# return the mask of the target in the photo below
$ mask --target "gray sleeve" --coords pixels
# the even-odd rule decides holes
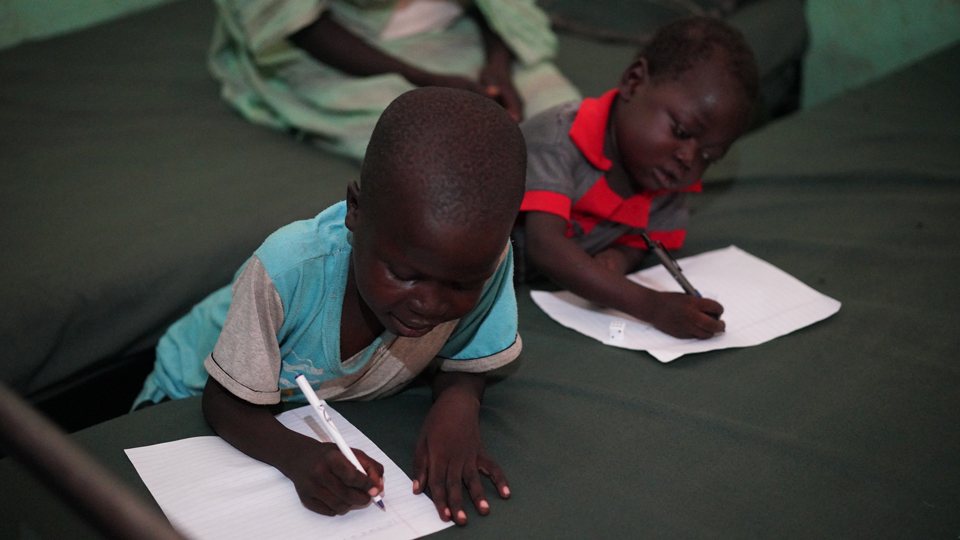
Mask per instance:
[[[575,189],[572,174],[572,160],[577,158],[577,151],[568,135],[571,119],[576,113],[579,103],[568,103],[547,110],[525,121],[521,126],[528,152],[525,191],[550,191],[566,195],[573,200]]]
[[[677,192],[654,199],[651,206],[649,219],[647,227],[647,231],[668,231],[685,230],[689,221],[689,211],[687,201],[688,200],[687,193]]]
[[[284,314],[281,299],[260,260],[254,255],[248,262],[233,286],[232,300],[223,329],[211,355],[205,359],[204,365],[209,375],[237,397],[254,404],[275,404],[281,400],[278,384],[281,362],[277,336],[284,319]]]

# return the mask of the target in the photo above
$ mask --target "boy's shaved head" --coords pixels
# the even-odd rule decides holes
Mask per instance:
[[[412,90],[402,95],[387,107],[373,131],[361,171],[361,192],[365,203],[375,208],[393,204],[400,198],[418,200],[422,217],[444,224],[478,227],[497,225],[507,231],[517,213],[524,189],[526,150],[520,130],[504,109],[490,99],[471,92],[447,88],[429,87]]]
[[[345,224],[352,234],[351,270],[347,292],[356,291],[362,301],[359,316],[374,336],[382,329],[407,338],[421,337],[441,324],[461,318],[473,310],[496,275],[509,275],[508,240],[524,190],[526,150],[519,128],[504,109],[490,99],[467,91],[444,88],[420,88],[401,95],[386,108],[373,132],[361,170],[361,184],[348,186]]]
[[[717,18],[702,16],[696,16],[678,20],[661,27],[646,46],[642,48],[638,56],[646,59],[650,76],[655,80],[667,78],[674,79],[700,62],[709,60],[724,62],[726,71],[739,83],[746,99],[750,102],[756,100],[758,93],[758,71],[754,54],[741,33],[730,25]]]

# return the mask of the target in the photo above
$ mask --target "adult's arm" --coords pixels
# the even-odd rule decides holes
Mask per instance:
[[[485,93],[503,106],[515,121],[520,122],[523,118],[523,103],[519,92],[514,85],[512,77],[512,68],[515,57],[513,53],[499,35],[493,31],[480,11],[474,7],[468,12],[476,21],[483,37],[485,52],[485,63],[478,77],[480,83],[484,88]]]
[[[415,86],[442,86],[460,88],[479,93],[484,93],[482,86],[478,83],[464,77],[431,73],[384,52],[371,45],[345,28],[332,17],[329,12],[323,12],[315,21],[290,36],[290,41],[319,61],[354,76],[369,76],[390,73],[397,73]]]

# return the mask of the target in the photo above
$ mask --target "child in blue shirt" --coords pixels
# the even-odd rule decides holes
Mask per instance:
[[[559,106],[526,120],[522,126],[528,150],[526,190],[516,232],[519,273],[526,281],[539,273],[591,302],[625,312],[675,337],[706,339],[724,330],[721,305],[712,299],[654,291],[624,277],[638,267],[647,250],[641,231],[673,250],[682,247],[688,215],[685,200],[687,193],[700,191],[700,177],[711,164],[722,157],[748,126],[758,91],[757,68],[753,54],[740,33],[717,18],[695,17],[677,21],[661,28],[622,75],[618,86],[599,97]]]
[[[273,405],[285,400],[303,400],[293,379],[302,372],[322,399],[373,399],[394,393],[422,372],[433,373],[434,403],[424,423],[414,457],[414,490],[428,490],[442,519],[466,524],[460,487],[464,487],[481,516],[490,512],[480,479],[489,476],[501,497],[510,496],[504,472],[482,448],[478,417],[487,372],[512,362],[520,353],[509,234],[522,196],[525,150],[518,126],[496,102],[463,90],[424,87],[402,95],[389,106],[376,126],[362,167],[360,184],[350,183],[345,200],[311,219],[290,224],[271,235],[242,267],[232,285],[212,294],[172,327],[158,344],[156,365],[137,400],[137,405],[202,393],[205,418],[220,436],[251,457],[273,465],[292,480],[304,506],[326,515],[340,514],[364,505],[383,490],[381,465],[358,451],[367,475],[355,471],[333,444],[320,443],[284,428],[274,417]]]

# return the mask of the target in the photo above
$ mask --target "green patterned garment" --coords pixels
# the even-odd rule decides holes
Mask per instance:
[[[445,28],[387,40],[380,37],[391,17],[396,1],[390,0],[216,0],[219,13],[209,57],[211,71],[222,84],[222,96],[246,118],[259,124],[303,134],[322,147],[361,160],[371,132],[381,112],[396,97],[414,87],[397,73],[357,78],[318,62],[288,41],[287,37],[315,21],[325,10],[351,32],[382,51],[426,70],[475,78],[485,60],[481,33],[475,21],[463,14]],[[478,0],[474,3],[491,29],[499,35],[515,55],[514,82],[523,99],[526,118],[558,103],[579,99],[579,93],[550,62],[556,50],[556,40],[545,14],[530,0]]]

